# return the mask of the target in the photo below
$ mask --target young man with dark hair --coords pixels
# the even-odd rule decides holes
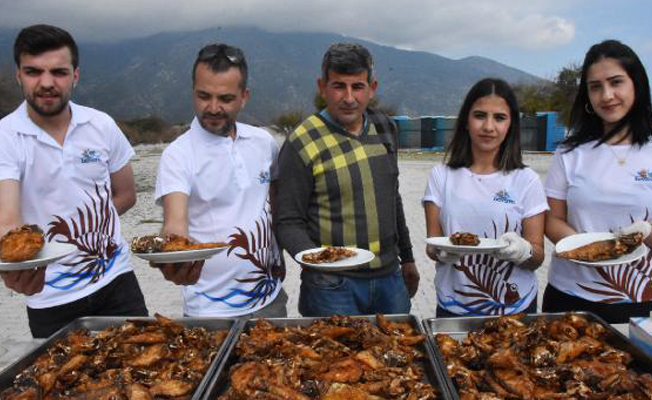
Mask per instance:
[[[164,207],[164,223],[162,233],[188,236],[200,242],[228,242],[228,249],[205,261],[171,264],[152,264],[160,269],[166,279],[182,287],[185,315],[196,317],[283,317],[287,315],[286,305],[287,296],[280,284],[285,271],[272,229],[271,214],[272,198],[277,172],[278,145],[270,134],[265,130],[235,121],[249,97],[247,86],[247,64],[241,49],[223,44],[212,44],[201,49],[193,66],[192,75],[195,117],[189,130],[168,146],[162,155],[156,185],[156,202]]]
[[[11,114],[0,120],[0,235],[24,224],[37,224],[45,233],[46,241],[74,244],[76,250],[61,260],[35,270],[0,272],[7,288],[26,295],[30,329],[34,337],[47,337],[77,317],[93,315],[148,315],[144,299],[130,263],[129,246],[121,236],[119,216],[135,205],[136,198],[133,172],[129,161],[135,153],[114,121],[107,114],[71,102],[70,98],[79,79],[77,47],[69,33],[62,29],[46,25],[34,25],[21,30],[15,42],[16,78],[26,100]]]
[[[326,108],[306,119],[287,139],[280,152],[277,206],[274,216],[275,231],[281,246],[294,256],[301,251],[322,246],[351,246],[369,250],[375,254],[374,260],[356,270],[323,272],[309,267],[302,269],[299,311],[305,316],[349,315],[383,313],[408,313],[411,307],[410,300],[418,288],[419,275],[415,265],[401,199],[398,189],[397,132],[395,124],[385,115],[368,107],[378,85],[373,73],[373,61],[367,49],[357,44],[337,43],[329,48],[323,58],[321,78],[317,82],[319,90],[326,102]]]

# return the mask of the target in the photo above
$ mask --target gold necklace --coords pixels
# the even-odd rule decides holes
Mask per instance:
[[[626,164],[629,153],[631,149],[631,144],[625,155],[625,157],[619,157],[615,151],[612,147],[612,145],[607,144],[607,146],[610,150],[614,156],[618,164],[618,165],[622,166]]]

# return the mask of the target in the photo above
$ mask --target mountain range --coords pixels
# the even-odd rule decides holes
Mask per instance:
[[[210,43],[221,42],[240,47],[245,53],[249,67],[251,98],[240,117],[243,121],[258,124],[266,124],[279,115],[291,111],[314,112],[313,101],[323,53],[332,42],[353,41],[365,45],[373,55],[379,84],[378,94],[381,104],[390,106],[402,114],[411,116],[428,115],[455,115],[466,92],[478,79],[489,76],[502,78],[511,83],[535,84],[544,81],[538,77],[486,58],[474,56],[456,60],[425,52],[403,50],[335,34],[321,33],[273,33],[250,27],[224,28],[217,27],[198,31],[161,33],[156,35],[107,43],[88,43],[79,36],[81,79],[73,98],[76,102],[106,111],[117,119],[124,120],[147,116],[157,116],[173,123],[189,121],[193,115],[191,101],[191,68],[198,51],[202,46]],[[12,65],[12,45],[18,30],[2,29],[0,33],[0,65]]]

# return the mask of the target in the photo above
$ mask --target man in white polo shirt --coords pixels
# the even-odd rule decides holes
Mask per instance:
[[[77,45],[68,32],[56,27],[45,25],[35,25],[22,30],[17,37],[14,46],[17,80],[22,89],[25,100],[14,112],[0,120],[0,235],[25,223],[38,225],[45,233],[46,241],[73,244],[77,249],[72,254],[44,268],[0,273],[6,286],[27,296],[27,311],[33,337],[46,337],[78,317],[92,315],[147,315],[144,299],[130,264],[130,250],[120,233],[119,216],[135,204],[135,188],[130,159],[135,153],[115,122],[106,114],[68,101],[79,78]]]
[[[195,117],[189,130],[168,146],[161,157],[156,187],[156,202],[163,205],[164,219],[163,234],[178,234],[190,237],[199,242],[229,242],[228,249],[203,262],[171,264],[157,264],[166,279],[183,286],[184,314],[195,317],[217,316],[226,317],[242,316],[271,317],[283,317],[287,315],[286,306],[287,296],[280,285],[286,271],[272,231],[271,210],[278,149],[278,145],[269,133],[262,129],[236,122],[237,116],[250,96],[247,87],[247,66],[242,50],[223,44],[213,44],[205,47],[199,52],[192,71]]]

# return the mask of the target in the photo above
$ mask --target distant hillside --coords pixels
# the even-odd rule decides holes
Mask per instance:
[[[330,44],[337,41],[357,41],[367,46],[375,57],[376,70],[380,84],[378,93],[382,103],[394,106],[400,113],[408,115],[448,115],[456,113],[464,94],[473,83],[486,76],[500,77],[510,82],[531,83],[541,81],[538,77],[482,57],[470,57],[459,60],[452,60],[432,53],[407,51],[332,34],[312,33],[272,33],[253,28],[216,28],[193,32],[164,33],[144,38],[127,40],[114,43],[85,43],[82,38],[76,38],[80,42],[82,77],[74,97],[77,102],[99,108],[122,120],[151,115],[157,115],[172,123],[187,121],[192,117],[190,82],[190,70],[197,52],[203,45],[214,42],[224,42],[243,48],[249,62],[252,97],[245,110],[243,120],[264,125],[283,112],[298,109],[313,112],[312,103],[323,53]],[[0,65],[12,63],[11,48],[17,30],[0,30]]]

